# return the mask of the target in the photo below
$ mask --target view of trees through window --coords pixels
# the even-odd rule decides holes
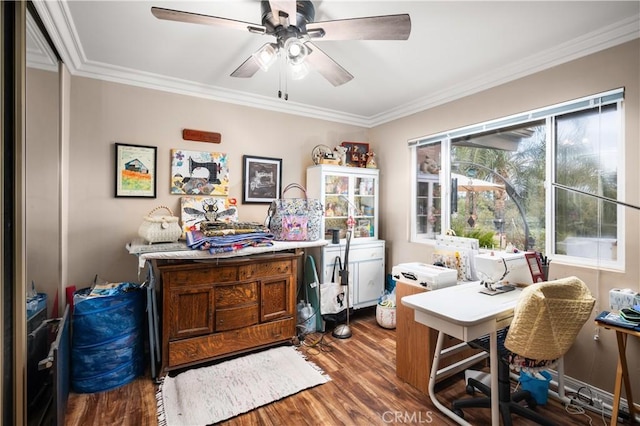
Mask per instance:
[[[545,194],[544,190],[546,135],[544,121],[513,128],[483,133],[452,140],[451,147],[451,164],[452,176],[456,176],[456,185],[452,187],[452,198],[458,198],[452,205],[458,208],[451,212],[451,227],[457,235],[474,237],[492,235],[492,247],[505,248],[509,243],[520,249],[544,251],[545,237]]]
[[[450,228],[458,235],[480,239],[480,247],[502,249],[511,244],[515,248],[571,257],[616,262],[619,258],[618,249],[622,231],[619,227],[621,208],[617,202],[622,141],[621,96],[617,97],[607,103],[588,101],[587,106],[567,109],[561,113],[538,115],[538,119],[510,126],[494,126],[493,130],[471,131],[459,130],[430,138],[428,143],[418,144],[415,149],[416,172],[413,235],[415,239],[431,239]],[[451,188],[443,188],[445,179],[444,170],[450,177]],[[446,200],[442,197],[448,190],[451,196]],[[474,127],[487,129],[486,124]]]

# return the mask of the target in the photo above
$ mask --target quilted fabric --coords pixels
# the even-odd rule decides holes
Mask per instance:
[[[505,340],[505,347],[512,352],[526,358],[537,360],[554,360],[564,355],[573,343],[580,330],[591,314],[595,301],[585,283],[575,276],[561,279],[533,284],[524,289],[514,312],[514,317]]]

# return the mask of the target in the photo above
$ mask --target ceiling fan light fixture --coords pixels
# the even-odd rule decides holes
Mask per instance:
[[[284,48],[288,62],[293,65],[301,64],[304,60],[308,53],[308,50],[304,43],[297,38],[291,37],[284,42]]]
[[[305,62],[300,63],[296,64],[291,63],[289,67],[289,72],[292,80],[299,80],[303,79],[307,76],[309,72],[309,68]]]
[[[272,43],[267,43],[252,55],[259,66],[263,71],[267,71],[271,66],[277,59],[278,50],[276,44]]]

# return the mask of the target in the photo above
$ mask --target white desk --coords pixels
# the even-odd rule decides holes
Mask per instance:
[[[429,380],[429,394],[432,401],[443,413],[461,425],[470,425],[438,401],[435,394],[435,379],[437,374],[439,358],[441,353],[445,334],[467,342],[488,334],[490,335],[490,354],[491,388],[495,390],[491,394],[491,409],[492,425],[496,426],[500,424],[498,385],[498,374],[497,331],[508,326],[512,318],[514,308],[521,293],[521,288],[510,292],[490,296],[479,292],[483,287],[477,282],[472,282],[414,295],[406,296],[401,299],[402,304],[415,310],[415,321],[439,331],[434,357]]]

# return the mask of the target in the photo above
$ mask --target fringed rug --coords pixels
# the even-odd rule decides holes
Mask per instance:
[[[213,424],[262,406],[331,380],[318,366],[306,360],[305,356],[293,347],[285,346],[263,351],[227,361],[211,366],[188,370],[173,377],[165,376],[157,394],[159,425],[175,426],[182,425],[188,426]]]

